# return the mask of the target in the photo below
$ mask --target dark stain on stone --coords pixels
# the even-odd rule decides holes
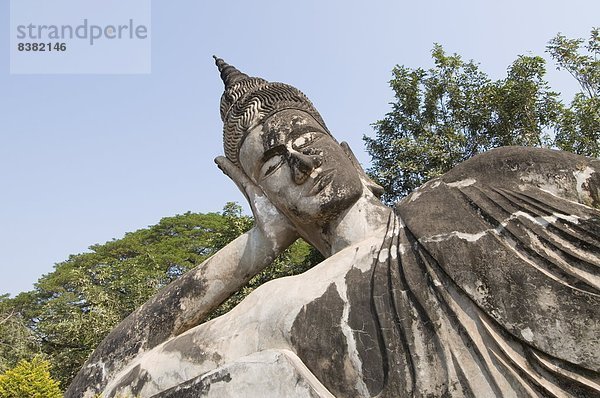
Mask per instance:
[[[178,325],[177,330],[175,330],[176,323],[181,313],[185,311],[181,309],[181,301],[187,298],[193,299],[202,295],[207,289],[208,282],[203,278],[199,280],[195,277],[195,274],[187,274],[183,277],[190,275],[186,280],[179,284],[175,283],[167,287],[154,307],[152,313],[147,315],[154,317],[149,322],[152,326],[147,348],[152,348],[162,343],[172,335],[176,335],[182,333],[195,325],[194,322],[182,325]]]
[[[345,367],[349,362],[347,341],[341,330],[341,323],[344,304],[336,289],[335,284],[331,283],[322,296],[305,305],[294,321],[291,332],[291,342],[298,355],[314,375],[336,396],[354,396],[355,375],[347,374]]]
[[[212,383],[220,382],[224,382],[228,383],[231,382],[232,378],[229,372],[217,372],[212,375],[211,375],[210,379]]]
[[[164,351],[179,353],[183,359],[199,364],[203,363],[206,359],[214,359],[216,356],[219,360],[221,356],[216,353],[210,355],[201,345],[194,341],[194,336],[191,334],[186,334],[173,338],[164,345]]]
[[[121,389],[129,387],[132,395],[135,396],[139,395],[143,387],[148,381],[151,378],[147,371],[141,369],[140,365],[137,365],[130,371],[127,374],[117,386],[113,389],[113,393],[109,394],[109,398],[114,397],[116,392],[117,394]]]
[[[371,312],[370,295],[365,292],[371,291],[369,271],[364,273],[353,267],[346,275],[345,281],[347,286],[351,286],[347,293],[350,309],[348,323],[354,332],[357,352],[361,361],[363,378],[369,392],[373,396],[382,391],[384,384],[384,360],[381,353],[377,327],[373,320],[373,316],[368,316]]]
[[[232,381],[232,378],[229,372],[222,370],[213,373],[207,376],[202,375],[187,381],[177,386],[176,386],[152,396],[152,398],[195,398],[207,395],[210,390],[212,385],[222,382],[228,383]]]
[[[595,207],[596,209],[600,209],[600,173],[595,171],[590,177],[583,186],[582,188],[588,191],[592,199],[592,207]],[[597,170],[600,170],[600,161],[597,160],[589,163]]]

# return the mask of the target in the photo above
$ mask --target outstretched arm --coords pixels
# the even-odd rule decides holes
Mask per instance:
[[[284,250],[296,240],[298,236],[291,224],[270,202],[259,187],[250,181],[241,170],[224,157],[220,157],[215,160],[219,166],[236,184],[248,199],[254,214],[255,224],[252,229],[231,242],[206,261],[161,290],[147,302],[127,317],[105,338],[80,371],[65,394],[66,397],[79,397],[92,385],[101,392],[108,377],[128,363],[130,359],[197,325],[218,306],[268,265]]]

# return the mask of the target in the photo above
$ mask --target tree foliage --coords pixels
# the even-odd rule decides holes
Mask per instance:
[[[557,64],[557,69],[567,71],[577,80],[582,90],[576,93],[569,107],[565,107],[556,135],[556,145],[560,148],[576,153],[600,158],[600,32],[598,28],[593,28],[586,44],[583,39],[570,39],[560,34],[551,40],[547,48],[548,51]]]
[[[549,140],[545,133],[557,123],[560,107],[557,93],[552,92],[543,78],[545,71],[545,62],[541,57],[521,56],[510,66],[505,80],[492,81],[473,60],[466,62],[457,54],[447,55],[441,46],[436,44],[432,52],[434,67],[428,70],[396,66],[393,70],[393,78],[390,83],[396,98],[391,111],[381,120],[374,124],[376,134],[375,138],[365,137],[367,148],[373,159],[373,166],[369,171],[386,190],[385,200],[390,201],[406,195],[426,181],[447,171],[455,165],[479,153],[494,147],[508,145],[549,145]]]
[[[19,310],[16,304],[8,298],[8,294],[0,297],[0,373],[16,366],[19,361],[24,358],[29,359],[34,357],[39,351],[39,345],[32,330],[27,327],[27,321]]]
[[[50,363],[37,355],[30,361],[22,360],[13,368],[6,371],[0,375],[0,398],[21,398],[25,397],[32,398],[60,398],[62,395],[58,382],[52,379],[50,375]]]
[[[363,137],[372,159],[372,168],[368,171],[385,189],[384,201],[392,202],[406,195],[428,180],[449,170],[457,164],[477,154],[495,147],[511,145],[555,147],[590,156],[599,156],[600,134],[599,100],[600,64],[598,53],[600,46],[598,29],[594,29],[585,48],[590,54],[581,55],[582,39],[569,39],[559,35],[550,42],[548,50],[561,69],[568,70],[583,87],[568,107],[561,102],[558,93],[552,91],[545,79],[546,67],[544,59],[538,56],[520,56],[509,66],[506,77],[495,81],[490,79],[474,61],[464,61],[458,54],[448,55],[438,43],[432,50],[434,66],[429,70],[395,66],[390,84],[395,96],[391,111],[374,124],[375,138]]]

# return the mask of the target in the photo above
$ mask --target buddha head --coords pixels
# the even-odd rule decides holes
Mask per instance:
[[[225,87],[220,106],[221,115],[224,125],[224,148],[226,157],[245,172],[249,178],[262,189],[269,200],[296,225],[309,224],[325,224],[355,203],[362,196],[365,181],[370,181],[348,148],[339,144],[330,133],[318,112],[306,96],[297,89],[287,84],[271,82],[244,74],[234,67],[215,57]]]

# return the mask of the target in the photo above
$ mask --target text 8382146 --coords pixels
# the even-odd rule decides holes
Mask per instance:
[[[49,52],[53,51],[62,52],[66,51],[67,47],[66,48],[66,43],[60,43],[58,42],[54,43],[50,42],[46,43],[41,43],[19,42],[17,46],[18,51],[22,51],[31,52],[29,51],[38,52]]]

